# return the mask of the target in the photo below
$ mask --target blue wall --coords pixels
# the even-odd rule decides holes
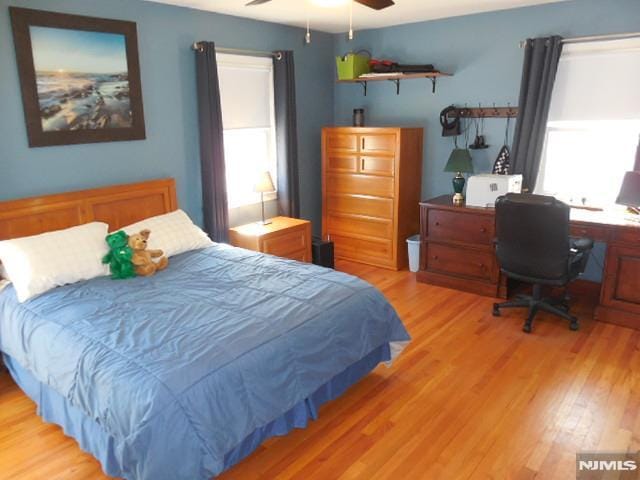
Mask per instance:
[[[312,46],[303,46],[303,30],[275,24],[134,0],[0,0],[0,177],[0,200],[168,176],[177,178],[180,204],[197,220],[202,220],[194,54],[189,47],[196,40],[211,40],[224,47],[264,50],[291,49],[295,51],[298,104],[301,183],[301,207],[303,216],[311,219],[320,228],[320,128],[333,120],[333,71],[326,68],[333,60],[333,35],[314,33]],[[9,5],[115,19],[123,19],[137,22],[147,137],[144,141],[28,149],[8,8]]]
[[[364,107],[370,125],[412,125],[425,127],[426,135],[422,189],[423,199],[450,191],[450,175],[441,172],[453,144],[439,135],[438,112],[449,104],[474,106],[480,101],[483,105],[517,103],[522,57],[518,42],[524,38],[552,34],[571,36],[637,31],[640,17],[640,0],[579,0],[357,32],[355,42],[346,42],[344,35],[314,34],[312,46],[302,46],[303,31],[296,28],[135,0],[0,0],[0,200],[164,176],[177,178],[180,203],[197,221],[201,220],[200,180],[194,62],[190,44],[197,40],[214,40],[219,46],[265,50],[292,49],[296,52],[296,82],[298,101],[302,215],[312,220],[316,233],[320,227],[320,127],[334,123],[349,125],[353,108]],[[8,9],[9,5],[109,18],[137,21],[147,133],[145,141],[29,149],[27,143]],[[363,97],[359,85],[335,85],[333,55],[363,48],[370,50],[377,57],[389,57],[405,62],[431,62],[444,71],[455,73],[454,77],[440,80],[435,96],[430,93],[430,84],[423,80],[403,81],[399,97],[390,83],[370,84],[368,97]],[[492,148],[473,153],[477,171],[489,170],[504,139],[505,120],[486,120],[485,133]],[[599,279],[604,250],[600,246],[590,267],[588,278]]]
[[[452,140],[441,137],[438,113],[449,104],[475,106],[479,105],[517,105],[523,55],[519,42],[525,38],[557,34],[567,37],[637,31],[640,26],[640,0],[576,0],[566,2],[473,15],[358,32],[353,42],[347,42],[344,36],[339,36],[335,46],[336,55],[361,49],[369,50],[375,58],[389,58],[405,63],[433,63],[442,71],[455,74],[451,77],[438,80],[436,95],[432,95],[427,80],[402,81],[400,95],[396,97],[394,85],[386,82],[370,83],[367,96],[363,97],[360,85],[335,84],[335,119],[337,124],[350,125],[353,108],[364,107],[368,125],[398,125],[425,127],[425,144],[422,185],[424,199],[451,192],[451,174],[444,173],[443,169],[452,147]],[[485,135],[492,148],[472,152],[476,171],[490,171],[499,149],[503,145],[506,123],[504,119],[485,120]],[[605,248],[601,244],[596,250],[587,272],[587,279],[600,280]]]

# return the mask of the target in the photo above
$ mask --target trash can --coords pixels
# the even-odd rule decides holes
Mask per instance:
[[[408,248],[409,266],[409,270],[412,272],[418,272],[419,268],[420,256],[420,236],[421,235],[417,234],[412,236],[407,239]]]

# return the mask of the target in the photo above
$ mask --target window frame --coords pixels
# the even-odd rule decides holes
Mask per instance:
[[[268,130],[268,153],[267,155],[269,159],[267,167],[271,175],[275,188],[275,192],[264,193],[264,202],[273,201],[278,200],[278,164],[275,107],[274,68],[272,59],[268,57],[239,54],[221,53],[216,53],[216,59],[219,75],[220,69],[226,66],[236,69],[266,69],[268,72],[268,83],[267,90],[269,94],[268,104],[269,106],[269,127],[259,127],[225,128],[223,120],[223,137],[225,132],[232,131]],[[234,203],[230,201],[228,177],[225,181],[227,185],[227,193],[229,204],[229,210],[250,207],[261,204],[260,193],[255,193],[256,199],[246,200],[241,203]],[[225,162],[227,156],[225,147]],[[256,176],[260,172],[255,172]]]

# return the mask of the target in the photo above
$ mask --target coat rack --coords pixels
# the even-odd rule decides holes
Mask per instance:
[[[449,112],[447,116],[452,118],[456,116],[456,112],[459,118],[516,118],[518,115],[518,107],[506,106],[508,107],[497,107],[494,105],[490,107],[479,107],[475,108],[459,107],[454,111]]]

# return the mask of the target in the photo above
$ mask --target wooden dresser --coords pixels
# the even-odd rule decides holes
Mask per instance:
[[[322,129],[322,171],[323,219],[322,232],[323,238],[334,242],[335,257],[396,270],[406,267],[408,260],[405,239],[419,231],[419,207],[422,173],[423,128],[367,128],[333,127]]]
[[[263,225],[259,223],[252,223],[229,229],[229,236],[230,243],[235,246],[304,262],[311,262],[311,223],[306,220],[297,219],[286,217],[273,217],[269,225]]]
[[[493,209],[454,206],[450,194],[421,203],[421,262],[417,280],[489,296],[506,296],[505,279],[501,288],[500,273],[494,250],[495,218]]]
[[[506,278],[500,273],[494,251],[495,221],[495,211],[491,208],[456,206],[452,204],[451,195],[445,195],[421,203],[421,259],[418,280],[424,282],[490,296],[507,297]],[[640,329],[640,223],[632,223],[620,217],[612,217],[602,212],[571,209],[571,232],[573,236],[585,237],[608,244],[603,279],[600,288],[600,300],[595,312],[596,319]]]

